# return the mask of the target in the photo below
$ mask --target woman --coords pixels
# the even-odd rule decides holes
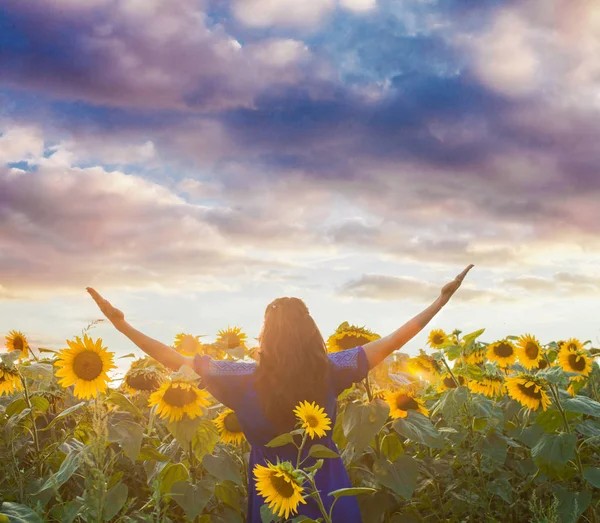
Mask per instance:
[[[315,402],[324,408],[331,420],[335,423],[337,397],[343,390],[365,378],[370,370],[420,332],[448,301],[458,288],[473,265],[469,266],[442,289],[440,295],[431,305],[390,335],[352,349],[328,355],[323,337],[302,300],[295,298],[278,298],[268,305],[265,311],[264,323],[259,337],[260,353],[258,364],[215,360],[207,356],[186,357],[170,347],[139,332],[127,323],[122,312],[114,307],[91,288],[87,289],[109,321],[142,350],[169,368],[177,370],[184,364],[191,365],[202,378],[207,389],[216,399],[235,411],[240,425],[252,447],[249,466],[248,522],[261,523],[260,510],[265,501],[258,495],[252,473],[255,465],[287,460],[295,464],[297,451],[293,445],[271,448],[264,446],[278,435],[295,429],[296,420],[292,409],[302,401]],[[348,475],[340,458],[326,459],[316,476],[316,482],[327,511],[333,500],[327,493],[351,486]],[[342,523],[361,523],[361,518],[356,497],[341,497],[334,508],[332,521]],[[300,514],[316,520],[321,514],[315,501],[309,498],[306,504],[299,505]],[[330,432],[317,442],[337,451]]]

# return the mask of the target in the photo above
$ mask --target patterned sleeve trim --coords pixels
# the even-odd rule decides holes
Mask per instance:
[[[351,349],[329,354],[331,361],[338,367],[344,369],[361,369],[363,362],[366,363],[366,356],[363,348],[361,346]]]
[[[194,361],[194,371],[204,378],[208,378],[218,376],[240,376],[249,375],[254,372],[256,365],[254,362],[250,363],[244,362],[230,361],[214,360],[208,356],[196,355]]]

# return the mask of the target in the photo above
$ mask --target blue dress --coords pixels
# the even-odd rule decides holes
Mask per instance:
[[[265,466],[266,462],[289,461],[295,464],[297,457],[297,449],[291,444],[273,449],[264,446],[279,434],[263,413],[254,384],[255,363],[223,361],[214,360],[207,356],[197,355],[194,362],[196,372],[202,377],[207,390],[219,401],[234,411],[251,447],[248,475],[249,476],[247,523],[261,523],[260,510],[265,500],[256,492],[254,476],[252,472],[255,465],[259,464]],[[329,355],[330,363],[329,384],[326,403],[323,407],[331,419],[333,428],[336,418],[337,396],[351,385],[364,379],[368,373],[368,363],[363,347],[358,347]],[[316,482],[326,509],[329,510],[334,497],[328,495],[331,491],[352,486],[348,474],[340,457],[325,459],[323,467],[316,473]],[[335,505],[332,516],[334,523],[362,523],[357,501],[355,497],[342,497]],[[304,504],[299,504],[299,514],[314,519],[321,517],[321,513],[315,501],[311,498]],[[309,439],[305,449],[305,455],[311,443],[318,443],[338,452],[337,448],[332,439],[332,430],[323,438]],[[314,463],[311,457],[303,466],[308,467]]]

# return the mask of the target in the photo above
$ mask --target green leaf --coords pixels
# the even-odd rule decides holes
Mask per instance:
[[[237,465],[228,453],[223,452],[217,455],[206,454],[203,458],[202,463],[206,470],[217,479],[222,481],[229,480],[238,485],[242,485],[242,479]]]
[[[76,498],[75,500],[62,504],[56,504],[51,508],[50,513],[55,519],[61,523],[73,523],[78,516],[82,513],[82,502]]]
[[[0,509],[0,514],[7,516],[10,523],[43,523],[41,518],[30,508],[28,506],[12,502],[3,502]]]
[[[20,367],[20,371],[23,376],[31,379],[36,382],[49,383],[53,378],[54,374],[52,365],[44,363],[32,363],[28,365],[23,365]]]
[[[105,521],[110,521],[119,513],[127,501],[128,493],[128,486],[120,482],[110,488],[106,494],[103,517]]]
[[[596,488],[600,488],[600,468],[586,466],[588,467],[584,467],[584,477],[589,484]]]
[[[36,493],[37,496],[44,491],[51,488],[57,489],[70,479],[70,478],[78,468],[81,461],[80,452],[72,451],[64,459],[57,473],[48,478]]]
[[[315,464],[305,469],[307,473],[313,473],[323,467],[324,461],[323,459],[317,459],[315,462]]]
[[[417,443],[423,444],[431,448],[443,448],[444,441],[441,435],[435,428],[428,418],[419,413],[410,410],[406,418],[400,418],[395,421],[393,425],[394,430],[400,435]]]
[[[207,420],[202,420],[196,430],[192,443],[192,448],[195,456],[200,462],[206,454],[211,454],[213,451],[219,439],[219,434],[215,424],[211,421]]]
[[[191,419],[186,416],[182,419],[178,421],[167,423],[167,429],[180,445],[183,449],[188,449],[194,438],[197,429],[202,421],[202,419],[198,417]]]
[[[338,454],[324,445],[316,444],[311,447],[309,453],[309,457],[320,458],[336,458],[340,456]]]
[[[392,462],[393,462],[400,456],[404,454],[404,448],[398,436],[395,432],[391,432],[385,436],[381,443],[381,450],[386,457]]]
[[[122,410],[128,412],[132,414],[139,419],[143,419],[143,415],[141,411],[124,395],[120,393],[115,391],[111,391],[106,401],[118,407]]]
[[[170,494],[174,485],[179,482],[186,482],[189,476],[188,471],[182,463],[168,463],[161,472],[159,476],[159,489],[162,494]]]
[[[564,376],[564,372],[561,367],[552,367],[542,371],[538,372],[538,376],[553,384],[560,384]]]
[[[65,418],[77,411],[87,404],[83,401],[66,409],[56,416],[47,426],[44,430],[47,430],[54,425],[60,420]]]
[[[417,483],[419,468],[418,462],[412,457],[407,455],[401,456],[393,463],[383,459],[376,460],[373,465],[373,472],[376,478],[381,484],[407,500],[411,498]]]
[[[547,432],[555,432],[560,429],[564,426],[564,422],[562,417],[559,411],[552,408],[550,408],[545,411],[542,411],[537,414],[535,421],[535,423],[539,425]]]
[[[278,516],[274,513],[272,511],[267,504],[263,504],[260,509],[261,523],[269,523],[278,522],[279,520]]]
[[[552,434],[544,433],[536,445],[531,448],[531,455],[537,466],[541,468],[548,466],[555,469],[557,465],[562,466],[575,457],[575,447],[577,439],[575,435],[565,433],[556,435]]]
[[[506,477],[500,477],[488,483],[487,487],[489,491],[498,496],[507,503],[512,503],[513,499],[513,488],[512,486]]]
[[[485,328],[481,329],[465,335],[462,338],[462,342],[467,343],[472,342],[480,336],[485,332]]]
[[[137,459],[140,453],[144,429],[141,425],[127,420],[122,420],[115,424],[108,423],[108,440],[112,442],[118,442],[126,456],[130,458],[133,462]]]
[[[212,490],[207,482],[203,482],[193,485],[186,481],[174,483],[171,489],[171,496],[175,501],[184,511],[189,519],[194,521],[196,517],[202,513],[212,495]]]
[[[264,446],[274,448],[284,446],[290,444],[294,444],[294,439],[291,433],[285,433],[276,437]]]
[[[389,416],[389,406],[386,402],[376,399],[368,404],[352,403],[348,405],[344,413],[343,424],[344,434],[349,442],[353,445],[356,451],[360,452],[366,448],[385,424]]]
[[[117,359],[134,358],[137,356],[134,353],[130,353],[123,356],[121,356]]]
[[[490,460],[494,465],[503,465],[506,459],[508,448],[507,442],[494,431],[493,431],[479,441],[475,448],[484,456]]]
[[[170,459],[169,457],[164,455],[155,448],[151,446],[144,446],[141,450],[137,458],[137,461],[152,460],[163,462],[169,461]]]
[[[564,399],[561,401],[564,411],[585,414],[595,417],[600,417],[600,403],[597,402],[586,396],[579,396],[581,395],[571,398]]]
[[[553,489],[559,503],[558,508],[558,514],[562,523],[575,523],[590,505],[592,499],[592,495],[590,491],[577,492],[569,491],[564,487],[556,484]]]
[[[443,393],[438,401],[434,406],[432,410],[432,415],[436,415],[440,411],[445,419],[450,419],[456,416],[467,400],[469,395],[468,391],[466,387],[460,387],[448,390]]]
[[[27,404],[24,398],[18,398],[9,404],[6,408],[5,414],[9,417],[20,414],[27,406]]]
[[[37,410],[41,412],[44,412],[49,408],[50,404],[48,400],[46,398],[38,396],[33,396],[29,399],[33,407]]]
[[[344,488],[333,491],[329,493],[330,496],[334,496],[335,500],[341,497],[356,496],[364,494],[372,494],[378,491],[372,488],[360,487],[353,487],[351,488]]]
[[[230,482],[226,481],[216,485],[214,494],[215,493],[216,498],[238,511],[241,509],[241,503],[240,494],[233,484]]]

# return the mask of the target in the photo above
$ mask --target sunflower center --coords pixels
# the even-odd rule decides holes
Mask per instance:
[[[399,409],[404,411],[413,410],[418,410],[419,406],[418,402],[413,398],[407,395],[399,395],[396,399],[396,404]]]
[[[309,414],[305,416],[306,423],[312,428],[314,428],[318,426],[319,425],[319,421],[318,418],[311,414]]]
[[[545,369],[548,365],[547,361],[544,359],[543,359],[539,361],[538,365],[538,369],[543,370],[541,369]]]
[[[126,380],[127,385],[133,389],[141,391],[152,391],[157,389],[160,385],[159,379],[156,375],[152,374],[135,374],[137,375],[128,376]]]
[[[277,493],[283,498],[289,498],[293,497],[295,491],[292,484],[283,477],[273,474],[270,479],[272,486]]]
[[[178,387],[170,386],[165,392],[163,396],[163,401],[170,405],[174,407],[184,407],[189,404],[196,400],[196,394],[193,390],[185,389]]]
[[[456,388],[456,383],[452,377],[448,376],[443,379],[443,381],[444,385],[448,388]]]
[[[531,398],[538,399],[536,400],[540,400],[542,399],[542,395],[540,391],[535,391],[536,387],[534,384],[526,385],[520,383],[519,382],[518,387],[521,393]]]
[[[569,364],[571,368],[577,371],[581,371],[585,370],[586,365],[586,361],[585,360],[582,356],[575,354],[571,354],[568,358]]]
[[[83,351],[76,355],[73,361],[73,370],[77,377],[89,381],[94,380],[102,373],[103,367],[103,363],[99,353],[92,351]]]
[[[225,427],[228,432],[237,433],[242,431],[241,427],[238,421],[237,417],[234,413],[230,413],[224,418],[223,422]]]
[[[22,351],[24,347],[24,343],[22,338],[20,336],[16,336],[13,342],[14,349],[18,351]]]
[[[526,345],[525,349],[525,353],[529,359],[537,359],[539,354],[539,349],[536,343],[529,341]]]
[[[364,345],[370,341],[367,337],[361,335],[357,335],[349,334],[338,340],[337,341],[337,345],[343,350],[347,350],[356,347]]]
[[[433,334],[432,340],[433,344],[438,345],[442,344],[444,340],[444,337],[440,334],[435,334],[434,336]]]
[[[495,346],[494,351],[498,356],[505,358],[511,356],[513,353],[513,349],[511,345],[505,342],[500,342]]]

